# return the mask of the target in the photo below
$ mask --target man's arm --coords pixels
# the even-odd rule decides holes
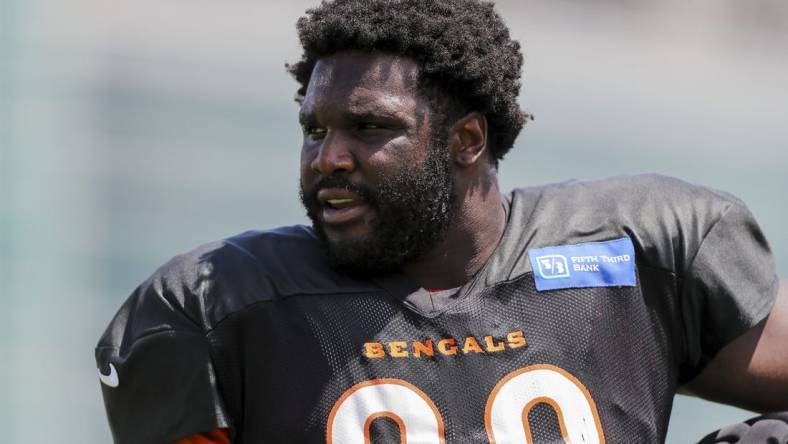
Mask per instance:
[[[179,256],[163,266],[137,288],[123,304],[103,334],[96,347],[95,356],[101,382],[101,388],[114,441],[118,444],[125,444],[174,442],[202,431],[229,427],[230,421],[220,394],[211,355],[211,346],[199,321],[202,314],[193,310],[207,298],[202,288],[205,276],[199,262],[206,252],[198,249],[188,254]]]
[[[703,398],[761,412],[767,411],[788,410],[788,280],[782,280],[775,304],[770,314],[767,318],[721,349],[697,377],[684,386],[682,391]]]

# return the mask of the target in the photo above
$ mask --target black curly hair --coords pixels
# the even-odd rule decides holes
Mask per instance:
[[[461,117],[465,112],[476,111],[485,115],[488,121],[490,149],[495,164],[508,152],[530,115],[522,111],[518,104],[521,69],[523,61],[519,43],[511,39],[508,28],[495,10],[492,2],[472,0],[324,0],[320,6],[310,9],[296,23],[303,50],[301,61],[285,67],[300,84],[296,100],[303,100],[314,66],[318,59],[345,50],[380,51],[413,58],[420,66],[419,90],[446,116]]]

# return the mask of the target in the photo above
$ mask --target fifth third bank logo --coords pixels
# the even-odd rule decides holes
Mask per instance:
[[[562,255],[544,255],[536,258],[538,265],[540,276],[545,279],[554,279],[570,277],[570,274],[566,257]]]

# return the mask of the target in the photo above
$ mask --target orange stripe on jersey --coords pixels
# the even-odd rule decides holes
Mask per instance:
[[[228,429],[221,429],[217,428],[209,432],[205,432],[183,439],[177,441],[173,444],[231,444],[229,433]]]

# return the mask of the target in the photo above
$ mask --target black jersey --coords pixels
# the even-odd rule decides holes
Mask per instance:
[[[96,352],[112,432],[117,443],[165,443],[216,427],[231,427],[235,443],[390,443],[663,442],[675,388],[695,376],[720,348],[767,316],[778,287],[773,261],[760,230],[745,206],[733,196],[660,176],[634,176],[591,182],[573,182],[516,190],[506,199],[507,225],[500,244],[474,279],[455,291],[430,293],[397,274],[370,280],[355,279],[330,269],[312,229],[299,226],[243,234],[198,248],[167,263],[129,297],[102,337]]]

